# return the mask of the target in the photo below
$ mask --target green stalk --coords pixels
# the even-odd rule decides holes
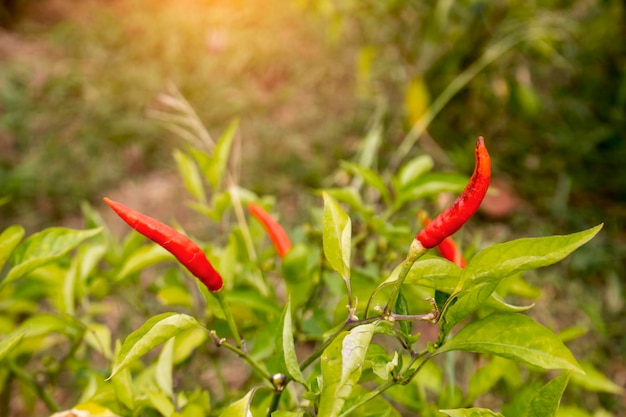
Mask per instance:
[[[267,370],[266,370],[248,354],[238,347],[224,341],[220,341],[219,346],[227,349],[233,352],[250,364],[255,371],[264,379],[271,383],[271,376]]]
[[[8,366],[12,374],[14,375],[25,384],[35,391],[37,395],[43,402],[46,406],[50,412],[57,412],[60,410],[60,406],[56,402],[50,393],[39,383],[30,375],[21,368],[11,361],[6,361],[8,362]]]
[[[397,281],[396,281],[387,304],[384,309],[383,316],[389,316],[393,307],[396,303],[401,287],[413,265],[427,250],[421,244],[417,239],[414,239],[405,259]]]
[[[214,293],[225,315],[225,318],[232,335],[235,340],[236,348],[241,348],[243,344],[237,327],[235,322],[229,305],[223,294],[220,290],[219,292]]]

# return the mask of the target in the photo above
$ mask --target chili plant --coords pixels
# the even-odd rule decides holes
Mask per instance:
[[[4,266],[0,288],[5,335],[0,342],[0,386],[6,394],[17,385],[32,404],[6,401],[3,411],[18,409],[91,415],[236,416],[401,416],[492,416],[501,414],[484,407],[483,397],[503,384],[519,394],[493,406],[508,416],[553,416],[568,382],[593,390],[617,393],[620,389],[586,364],[580,365],[558,335],[525,313],[532,305],[514,305],[504,300],[507,295],[532,295],[522,273],[559,262],[595,236],[602,226],[569,235],[528,238],[464,249],[451,243],[450,236],[467,223],[487,191],[491,167],[483,138],[476,141],[476,169],[468,184],[463,176],[432,173],[433,163],[425,154],[404,164],[396,173],[378,173],[370,166],[345,161],[341,169],[353,179],[348,185],[318,191],[307,225],[293,228],[272,197],[261,197],[239,185],[228,163],[237,128],[234,122],[217,141],[174,153],[181,175],[192,199],[189,205],[213,227],[203,242],[142,213],[107,199],[107,204],[136,231],[119,243],[94,209],[84,207],[89,230],[51,228],[24,239],[24,229],[14,225],[0,234],[0,264]],[[422,213],[422,232],[414,212],[425,209],[427,201],[444,191],[461,193],[459,198],[430,223]],[[175,120],[192,134],[198,125],[187,112]],[[168,97],[180,110],[187,104],[178,97]],[[477,227],[468,223],[463,238]]]

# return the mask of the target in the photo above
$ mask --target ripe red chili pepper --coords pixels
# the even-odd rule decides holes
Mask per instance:
[[[462,268],[466,267],[466,262],[460,250],[453,239],[450,237],[446,237],[437,247],[438,251],[442,257],[454,263],[458,266]],[[426,227],[431,223],[431,219],[427,216],[425,212],[421,211],[418,214],[419,219],[423,226]]]
[[[272,241],[275,248],[279,256],[282,258],[288,253],[292,245],[290,240],[284,229],[280,225],[267,211],[257,204],[252,203],[248,205],[248,209],[253,216],[261,223]]]
[[[467,185],[461,194],[454,202],[454,203],[432,221],[429,225],[419,232],[416,238],[424,248],[428,249],[439,245],[444,239],[457,231],[476,212],[482,201],[488,189],[491,175],[491,166],[489,154],[485,146],[483,137],[479,137],[476,142],[475,151],[476,165],[473,173]]]
[[[104,200],[127,224],[137,231],[153,241],[174,255],[179,262],[184,266],[208,288],[212,292],[219,291],[223,285],[223,281],[220,275],[213,267],[199,246],[186,236],[169,226],[155,219],[134,210],[124,205],[109,199],[105,197]]]

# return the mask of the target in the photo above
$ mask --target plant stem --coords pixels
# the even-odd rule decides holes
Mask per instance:
[[[275,391],[273,395],[271,403],[269,407],[267,417],[271,417],[272,413],[277,410],[280,402],[281,396],[283,391]]]
[[[271,376],[267,370],[266,370],[258,363],[248,354],[244,351],[238,347],[231,344],[227,342],[220,340],[218,346],[223,347],[233,352],[250,364],[255,371],[264,379],[271,383]]]
[[[50,412],[56,412],[60,410],[60,406],[56,402],[49,392],[47,392],[43,386],[35,381],[35,379],[14,363],[11,361],[7,361],[11,373],[36,392],[36,393],[46,406]]]
[[[397,281],[396,281],[387,304],[384,309],[383,316],[389,316],[393,307],[396,303],[401,286],[406,278],[414,263],[427,251],[416,238],[412,243],[405,259]]]
[[[226,321],[235,341],[237,348],[241,348],[243,344],[240,336],[229,305],[222,292],[216,292],[215,295],[225,315]]]
[[[316,351],[303,361],[300,365],[300,370],[302,371],[312,364],[335,339],[338,335],[348,327],[348,322],[346,322],[321,345]]]

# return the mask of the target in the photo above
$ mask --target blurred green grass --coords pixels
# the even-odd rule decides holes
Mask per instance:
[[[71,2],[57,2],[57,20],[41,22],[42,9],[28,14],[3,37],[5,59],[0,69],[0,140],[3,151],[0,160],[0,195],[11,196],[11,203],[1,207],[0,225],[5,226],[18,219],[34,230],[76,212],[80,200],[97,200],[103,189],[112,188],[126,178],[138,178],[153,170],[172,170],[171,150],[182,143],[145,114],[171,83],[177,87],[191,103],[211,132],[219,133],[235,116],[242,120],[241,134],[246,148],[240,153],[243,178],[257,179],[261,160],[263,172],[276,173],[270,181],[254,181],[262,192],[285,193],[295,184],[318,185],[332,163],[324,148],[345,149],[345,141],[339,140],[363,129],[353,115],[354,99],[351,94],[350,55],[325,43],[323,25],[313,19],[305,19],[300,8],[274,0],[256,4],[252,2],[153,2],[135,0],[113,3],[86,2],[76,8]]]

